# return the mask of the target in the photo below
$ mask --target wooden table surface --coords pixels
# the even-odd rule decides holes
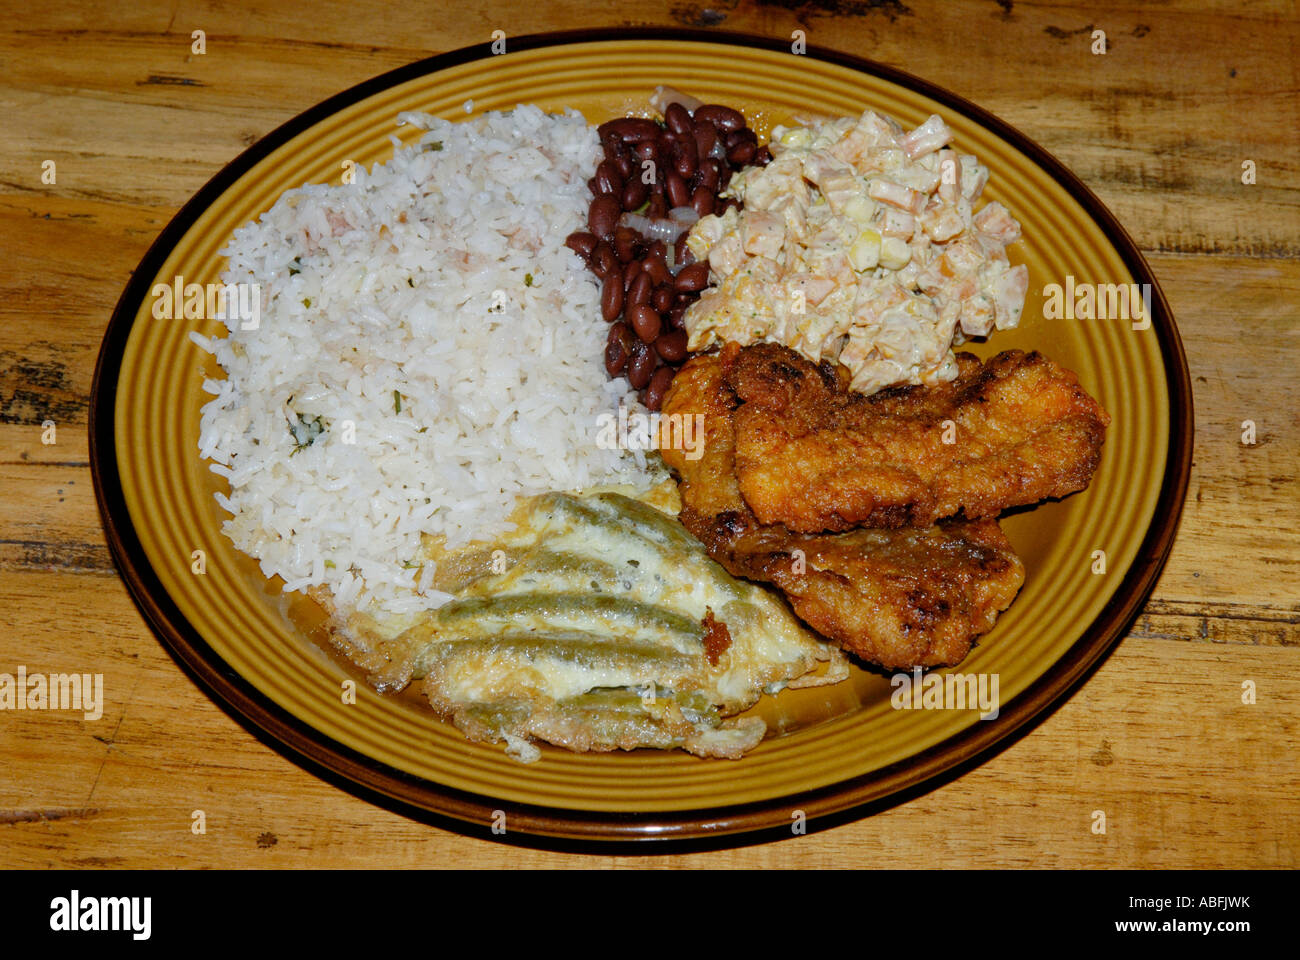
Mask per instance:
[[[0,673],[102,671],[107,701],[99,721],[60,711],[0,713],[0,867],[486,866],[877,866],[1296,867],[1300,839],[1300,669],[1297,333],[1300,328],[1300,154],[1300,18],[1293,3],[1088,4],[1018,0],[958,3],[923,0],[693,0],[511,4],[500,0],[456,6],[353,0],[317,4],[142,2],[5,4],[0,50],[0,608]],[[208,178],[258,137],[323,98],[392,67],[506,33],[642,24],[685,25],[806,39],[906,69],[986,106],[1062,159],[1116,212],[1150,262],[1171,303],[1187,352],[1196,398],[1195,460],[1180,532],[1163,576],[1131,633],[1065,705],[984,764],[873,815],[776,842],[660,857],[507,846],[483,831],[472,838],[352,794],[279,754],[224,713],[184,674],[146,627],[114,570],[97,515],[86,446],[86,410],[100,338],[127,278],[163,225]],[[57,444],[40,443],[44,420],[57,422]],[[192,30],[206,31],[206,54],[191,53]],[[1092,54],[1094,30],[1105,30],[1107,53]],[[205,810],[206,833],[192,833],[192,811]],[[1243,681],[1254,681],[1256,703],[1242,703]],[[1255,444],[1242,443],[1244,420],[1256,424]],[[1106,833],[1093,832],[1095,810],[1106,812]],[[55,161],[55,183],[42,182],[45,161]],[[1244,162],[1254,162],[1255,183],[1243,183]]]

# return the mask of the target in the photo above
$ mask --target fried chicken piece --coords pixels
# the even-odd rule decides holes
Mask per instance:
[[[995,519],[975,521],[950,521],[931,528],[861,529],[838,534],[790,534],[779,544],[768,544],[766,550],[744,545],[732,552],[734,572],[773,583],[783,591],[800,617],[816,630],[867,661],[892,669],[956,664],[966,657],[976,637],[991,630],[999,613],[1010,605],[1024,580],[1024,569]]]
[[[722,376],[725,360],[735,356],[730,345],[719,355],[697,356],[677,374],[661,408],[665,414],[705,416],[703,457],[693,460],[666,444],[661,450],[666,462],[679,474],[683,506],[679,519],[705,545],[710,555],[736,576],[772,583],[785,593],[796,613],[814,628],[864,659],[890,669],[957,664],[966,656],[975,637],[990,630],[999,612],[1010,605],[1023,581],[1024,569],[995,521],[951,522],[923,529],[862,530],[833,534],[803,534],[779,524],[761,524],[744,501],[734,472],[735,436],[733,417],[739,401]]]
[[[759,520],[804,532],[839,531],[859,527],[925,526],[960,513],[970,520],[997,515],[1002,510],[1085,489],[1097,466],[1109,414],[1079,386],[1077,376],[1036,352],[1007,351],[983,363],[970,354],[957,354],[958,378],[931,386],[893,388],[867,397],[849,390],[841,370],[826,363],[819,367],[778,344],[758,344],[723,355],[724,376],[741,404],[735,412],[735,471],[742,496]]]

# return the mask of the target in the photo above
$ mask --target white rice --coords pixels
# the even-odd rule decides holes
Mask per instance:
[[[449,548],[501,535],[516,496],[638,479],[644,456],[599,448],[593,440],[598,415],[637,403],[623,380],[609,381],[601,362],[607,328],[600,316],[598,286],[563,239],[586,222],[590,178],[601,153],[596,133],[577,112],[549,116],[533,106],[453,123],[418,113],[397,118],[426,130],[418,144],[404,149],[394,136],[394,158],[344,185],[311,185],[287,192],[265,215],[235,232],[223,281],[260,283],[262,311],[258,330],[243,330],[238,318],[227,320],[228,338],[191,338],[214,355],[227,376],[203,384],[216,397],[202,408],[200,452],[229,483],[224,533],[289,590],[326,585],[339,606],[402,613],[436,606],[447,598],[428,589],[434,570],[418,562],[422,533],[444,536]]]

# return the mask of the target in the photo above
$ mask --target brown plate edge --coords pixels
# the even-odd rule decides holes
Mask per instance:
[[[1172,548],[1189,480],[1194,427],[1190,377],[1182,344],[1163,292],[1132,239],[1101,201],[1055,157],[997,117],[959,96],[895,68],[837,51],[809,46],[807,56],[871,74],[931,98],[985,126],[1021,151],[1056,180],[1087,211],[1119,253],[1137,282],[1152,284],[1153,312],[1170,399],[1171,422],[1166,467],[1154,515],[1133,563],[1101,612],[1070,650],[989,722],[982,722],[913,756],[869,774],[812,791],[749,804],[676,813],[614,814],[511,803],[511,832],[577,840],[677,840],[720,836],[789,825],[793,806],[812,819],[845,812],[918,785],[985,752],[1070,692],[1124,634],[1144,605]],[[367,80],[299,114],[251,146],[211,178],[164,228],[133,274],[112,314],[96,365],[88,417],[90,460],[96,496],[110,551],[134,602],[152,629],[186,668],[232,711],[307,760],[362,787],[418,809],[451,818],[449,826],[489,825],[500,801],[426,781],[376,761],[329,738],[285,711],[228,667],[181,614],[155,574],[130,521],[120,483],[114,445],[115,396],[120,368],[132,323],[156,273],[180,237],[212,202],[264,157],[297,134],[343,108],[390,87],[449,67],[492,56],[488,43],[439,54]],[[734,32],[652,27],[578,30],[511,38],[515,50],[597,41],[638,40],[689,41],[786,51],[787,42]]]

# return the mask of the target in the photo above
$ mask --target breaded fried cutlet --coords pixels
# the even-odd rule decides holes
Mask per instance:
[[[822,634],[871,663],[892,669],[956,664],[966,656],[975,638],[991,628],[999,612],[1010,605],[1023,581],[1025,572],[995,520],[955,521],[917,529],[886,529],[810,534],[760,522],[743,498],[735,473],[736,434],[734,416],[741,402],[723,377],[724,358],[715,354],[695,357],[680,370],[663,404],[664,414],[704,415],[704,455],[691,461],[682,450],[661,449],[667,464],[678,473],[683,504],[680,521],[703,542],[710,555],[734,575],[773,584],[784,593],[798,615]]]
[[[858,527],[927,526],[945,517],[986,518],[1002,510],[1076,492],[1088,486],[1099,460],[1109,415],[1079,384],[1076,375],[1036,352],[1006,351],[983,363],[970,354],[957,354],[958,376],[951,382],[889,389],[867,397],[848,389],[842,370],[825,363],[820,368],[782,345],[761,344],[722,353],[723,376],[739,403],[735,412],[735,474],[743,498],[761,523],[777,523],[801,532],[843,531]]]

